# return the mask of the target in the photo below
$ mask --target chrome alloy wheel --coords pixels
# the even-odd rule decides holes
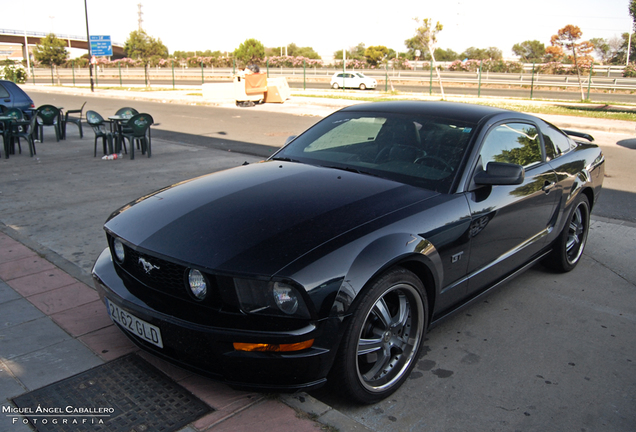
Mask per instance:
[[[572,215],[569,223],[566,244],[566,253],[567,259],[570,264],[576,263],[580,258],[584,249],[587,237],[588,230],[586,226],[588,222],[587,211],[587,207],[583,203],[579,203]]]
[[[424,308],[420,294],[413,286],[406,284],[398,284],[389,288],[381,295],[367,314],[358,338],[357,353],[357,370],[359,382],[370,392],[379,392],[390,387],[402,378],[413,361],[422,339],[424,324]]]

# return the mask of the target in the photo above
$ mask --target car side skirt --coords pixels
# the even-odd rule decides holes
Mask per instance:
[[[436,317],[433,317],[432,321],[429,326],[429,330],[440,324],[455,314],[465,309],[474,303],[489,295],[492,291],[519,275],[533,266],[548,255],[552,251],[550,249],[543,252],[526,264],[515,271],[494,284],[477,293],[477,294],[468,300],[456,306],[445,311],[440,315]]]

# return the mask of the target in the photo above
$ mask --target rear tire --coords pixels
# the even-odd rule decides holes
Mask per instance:
[[[581,194],[577,197],[563,230],[555,242],[553,251],[549,254],[543,262],[545,266],[557,271],[564,272],[568,272],[574,269],[580,260],[586,244],[589,230],[590,210],[589,201],[585,195]]]
[[[377,402],[387,397],[398,389],[408,377],[416,363],[421,349],[428,319],[428,306],[425,289],[421,281],[412,272],[398,267],[377,278],[365,292],[361,293],[360,301],[355,306],[344,335],[331,377],[332,382],[350,399],[360,403],[369,404]]]
[[[340,87],[338,83],[333,83],[332,88],[335,89],[339,89]]]

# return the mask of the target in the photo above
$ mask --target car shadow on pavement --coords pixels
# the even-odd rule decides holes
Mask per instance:
[[[618,145],[622,147],[632,149],[636,149],[636,138],[634,139],[629,139],[618,141],[617,144]]]

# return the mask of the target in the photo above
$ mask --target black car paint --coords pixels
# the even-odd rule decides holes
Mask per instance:
[[[271,159],[265,162],[213,174],[146,196],[114,213],[104,227],[109,235],[119,237],[133,249],[213,274],[222,292],[230,277],[270,277],[293,282],[307,291],[303,295],[312,312],[312,320],[286,319],[246,315],[231,305],[231,298],[211,307],[168,296],[144,294],[137,282],[114,265],[110,252],[104,251],[96,263],[93,274],[99,293],[165,331],[167,346],[163,351],[133,338],[138,344],[160,356],[241,387],[283,390],[314,387],[323,383],[333,361],[342,332],[357,296],[375,276],[398,264],[410,269],[422,279],[428,294],[431,325],[542,256],[564,227],[573,199],[584,192],[593,206],[599,193],[603,175],[602,157],[595,146],[582,144],[553,160],[544,162],[528,171],[523,185],[501,186],[476,186],[472,180],[475,172],[477,147],[489,130],[501,121],[513,119],[529,122],[541,128],[545,125],[536,118],[508,111],[460,104],[380,103],[345,108],[350,111],[378,111],[415,112],[432,109],[438,115],[474,122],[478,128],[450,194],[438,193],[362,174]],[[233,351],[231,342],[292,343],[312,337],[317,341],[311,349],[297,353],[248,353]],[[541,189],[557,179],[556,186],[545,191]],[[530,200],[534,203],[529,209],[519,202]]]

